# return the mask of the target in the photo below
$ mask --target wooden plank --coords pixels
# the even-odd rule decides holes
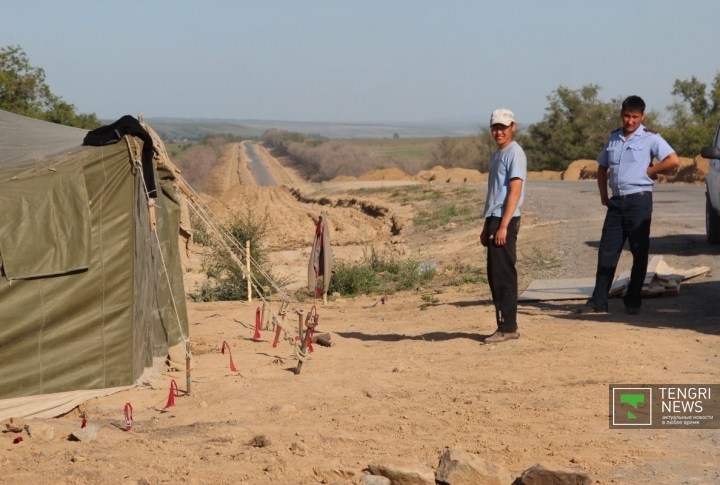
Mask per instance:
[[[657,272],[658,266],[662,263],[663,259],[663,255],[657,255],[652,257],[652,258],[648,264],[647,270],[643,284],[643,287],[649,287],[651,283]]]
[[[655,295],[663,293],[666,289],[659,281],[656,277],[651,282],[647,291],[643,291],[642,295]]]
[[[683,281],[690,279],[710,271],[710,267],[706,266],[700,266],[702,267],[697,267],[689,269],[684,270],[678,269],[673,269],[673,274],[682,276]]]
[[[630,270],[626,270],[619,275],[613,283],[610,291],[608,295],[610,298],[620,296],[624,293],[627,286],[629,284],[631,271]]]
[[[519,297],[518,301],[579,300],[590,298],[594,289],[595,278],[571,278],[569,279],[549,279],[532,281]],[[711,269],[705,266],[682,270],[671,268],[664,260],[662,255],[654,255],[649,262],[642,289],[642,295],[660,295],[669,296],[679,294],[681,281],[706,273]],[[630,280],[631,270],[626,270],[621,273],[612,284],[609,297],[621,296],[625,291]]]
[[[678,285],[675,289],[670,288],[666,289],[662,294],[662,296],[675,296],[679,294],[681,283],[678,283]]]
[[[517,299],[520,301],[538,301],[561,300],[578,300],[590,298],[594,289],[595,282],[595,278],[573,278],[569,279],[543,279],[533,280]]]
[[[681,280],[676,280],[670,279],[666,280],[658,278],[659,283],[663,285],[665,288],[670,289],[674,289],[679,287]]]
[[[656,272],[658,278],[663,279],[668,279],[673,274],[673,270],[667,263],[664,258],[657,267]]]

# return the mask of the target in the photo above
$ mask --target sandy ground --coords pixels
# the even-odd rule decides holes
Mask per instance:
[[[161,382],[88,402],[67,416],[38,423],[54,427],[54,439],[28,438],[16,445],[4,434],[0,448],[0,483],[113,484],[191,483],[196,484],[269,484],[358,483],[368,462],[389,457],[414,457],[433,469],[445,448],[460,448],[506,467],[515,475],[538,462],[583,468],[599,484],[720,484],[720,431],[608,430],[608,383],[711,383],[719,381],[720,347],[717,294],[720,289],[718,248],[704,245],[702,233],[704,199],[701,188],[664,186],[657,200],[652,248],[661,250],[672,265],[685,268],[707,263],[714,269],[711,275],[684,285],[679,297],[646,299],[641,316],[622,314],[622,302],[613,299],[609,316],[578,318],[569,311],[583,302],[525,304],[519,308],[520,340],[485,346],[481,339],[495,330],[494,312],[487,285],[433,286],[392,294],[384,305],[377,297],[337,298],[318,310],[321,330],[332,334],[333,348],[316,347],[300,375],[294,375],[293,347],[283,340],[273,349],[271,332],[265,331],[257,342],[252,339],[256,302],[188,303],[195,364],[191,396],[177,396],[175,406],[164,411],[171,377],[184,389],[184,374],[169,372]],[[452,200],[482,203],[485,185],[443,184],[437,199],[413,200],[406,181],[304,184],[295,195],[288,188],[233,185],[210,200],[219,213],[247,204],[272,211],[276,234],[270,243],[276,267],[302,284],[315,220],[320,210],[329,211],[336,258],[356,258],[370,245],[436,263],[441,275],[452,276],[462,265],[484,266],[485,255],[478,243],[478,220],[432,229],[414,229],[412,220],[419,212]],[[594,181],[529,183],[518,253],[521,289],[536,277],[592,276],[602,217]],[[63,438],[79,425],[81,412],[102,429],[97,442],[71,442]],[[128,401],[135,408],[133,430],[125,432],[121,412]],[[229,371],[229,356],[219,353],[223,340],[230,345],[237,372]],[[439,302],[425,307],[422,295],[434,294]],[[253,437],[266,436],[266,446],[250,446]],[[630,267],[629,255],[623,254],[619,269]],[[311,302],[293,305],[308,312]],[[239,146],[232,155],[242,161]]]

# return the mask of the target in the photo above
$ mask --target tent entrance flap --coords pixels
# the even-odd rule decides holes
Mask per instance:
[[[91,226],[88,196],[82,166],[69,171],[63,172],[52,172],[38,176],[0,182],[0,252],[6,277],[10,279],[29,278],[65,274],[75,271],[88,269],[90,262],[90,238]]]

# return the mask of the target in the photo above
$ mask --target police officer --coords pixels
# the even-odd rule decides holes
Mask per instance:
[[[680,164],[676,153],[658,133],[643,126],[645,102],[639,96],[630,96],[623,101],[621,111],[622,128],[612,132],[597,160],[599,164],[597,178],[601,202],[607,209],[599,248],[595,287],[592,296],[577,313],[599,313],[608,311],[608,296],[624,243],[628,240],[633,259],[630,281],[623,301],[628,314],[639,314],[641,303],[641,292],[647,269],[652,208],[652,177],[675,168]],[[608,181],[613,195],[608,198]],[[652,165],[653,158],[660,160],[658,164]]]

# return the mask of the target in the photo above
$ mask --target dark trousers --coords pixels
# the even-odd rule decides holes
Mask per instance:
[[[643,195],[633,196],[622,199],[614,197],[607,201],[607,211],[599,247],[595,286],[593,294],[587,305],[599,311],[608,311],[608,295],[611,288],[617,266],[625,241],[629,239],[629,245],[633,258],[630,280],[624,300],[626,308],[638,309],[641,305],[641,292],[647,269],[649,249],[649,241],[652,211],[652,192],[644,192]]]
[[[496,246],[493,240],[501,221],[501,217],[490,217],[486,220],[488,239],[487,266],[488,281],[496,311],[496,319],[499,332],[509,333],[517,331],[517,309],[518,289],[516,265],[517,258],[516,253],[516,246],[520,225],[520,217],[513,217],[508,225],[506,244],[502,246]]]

